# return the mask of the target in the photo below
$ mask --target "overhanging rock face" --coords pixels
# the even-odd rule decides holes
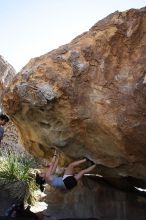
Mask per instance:
[[[14,79],[10,86],[5,92],[3,99],[3,106],[6,112],[11,118],[20,131],[23,143],[28,150],[35,155],[44,157],[51,153],[54,146],[61,150],[67,157],[77,159],[85,155],[99,165],[104,176],[113,176],[117,175],[138,177],[146,179],[146,140],[145,136],[146,130],[146,8],[138,10],[133,9],[125,12],[116,12],[110,15],[93,26],[88,32],[84,33],[76,38],[70,43],[48,53],[42,56],[31,60]]]

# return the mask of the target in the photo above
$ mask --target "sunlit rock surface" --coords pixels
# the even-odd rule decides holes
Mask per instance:
[[[94,161],[99,166],[98,172],[104,176],[110,177],[121,176],[133,176],[139,178],[146,179],[146,140],[145,136],[146,128],[146,8],[138,10],[134,9],[123,12],[116,12],[95,24],[88,32],[84,33],[76,38],[70,43],[37,58],[31,59],[30,61],[13,80],[10,86],[5,92],[3,99],[3,108],[15,124],[19,130],[25,147],[31,153],[41,157],[46,157],[52,154],[52,147],[56,147],[62,151],[67,158],[73,159],[77,159],[85,156]]]

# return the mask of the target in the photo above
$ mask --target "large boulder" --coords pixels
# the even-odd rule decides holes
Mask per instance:
[[[85,156],[94,161],[100,168],[99,172],[104,176],[116,177],[116,175],[123,176],[131,176],[139,178],[146,179],[146,140],[145,136],[146,120],[146,7],[139,10],[133,9],[123,12],[115,12],[97,23],[87,32],[77,37],[70,43],[37,58],[31,59],[29,63],[18,73],[3,96],[3,107],[5,111],[10,117],[20,131],[22,140],[25,147],[28,151],[37,156],[46,157],[52,154],[52,148],[57,147],[67,158],[76,159]]]

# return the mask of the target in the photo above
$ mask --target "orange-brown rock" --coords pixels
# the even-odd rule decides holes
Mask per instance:
[[[145,136],[146,128],[146,8],[138,10],[134,9],[123,12],[116,12],[110,15],[93,26],[88,32],[84,33],[76,38],[70,43],[37,58],[31,60],[14,79],[10,86],[5,92],[3,99],[3,107],[12,120],[20,131],[23,143],[28,150],[35,155],[45,157],[52,152],[51,148],[55,146],[59,149],[68,157],[76,159],[86,156],[98,164],[101,169],[100,172],[105,176],[113,176],[118,175],[125,176],[129,175],[146,179],[146,140]]]

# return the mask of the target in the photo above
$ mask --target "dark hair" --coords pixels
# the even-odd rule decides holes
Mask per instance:
[[[38,172],[37,171],[35,179],[36,181],[36,185],[37,183],[40,187],[40,189],[43,193],[44,189],[44,185],[46,182],[44,178],[40,176]]]
[[[0,120],[5,120],[3,121],[8,122],[9,120],[9,119],[6,115],[2,114],[0,116]]]

